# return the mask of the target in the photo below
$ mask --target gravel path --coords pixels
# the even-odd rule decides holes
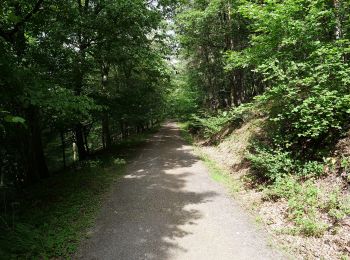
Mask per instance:
[[[76,256],[77,259],[105,259],[122,260],[151,259],[164,260],[168,259],[191,260],[198,260],[271,259],[288,259],[270,248],[263,233],[257,230],[254,224],[244,212],[230,197],[224,187],[212,180],[208,175],[208,171],[203,164],[192,152],[192,148],[180,138],[178,127],[173,123],[167,123],[158,133],[154,135],[140,152],[138,157],[128,166],[127,174],[116,183],[110,196],[100,213],[96,224],[91,233],[91,237],[82,244]]]

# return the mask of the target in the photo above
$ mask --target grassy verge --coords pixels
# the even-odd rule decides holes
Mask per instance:
[[[236,179],[232,178],[232,177],[229,172],[220,167],[217,162],[213,160],[203,153],[198,149],[196,149],[196,153],[205,164],[209,170],[212,179],[226,186],[232,194],[242,190],[242,182]]]
[[[201,151],[199,147],[194,145],[194,150],[196,155],[204,162],[208,169],[211,177],[216,181],[224,185],[228,188],[231,193],[239,192],[242,188],[242,184],[239,180],[233,179],[229,172],[224,169],[218,165],[218,163],[210,158],[205,154]],[[188,128],[188,123],[186,122],[180,122],[182,123],[178,123],[178,124],[180,128],[180,134],[183,139],[189,144],[193,144],[194,142],[192,135],[189,133]]]
[[[323,164],[310,162],[305,164],[299,163],[282,153],[254,153],[255,158],[250,157],[249,168],[237,174],[232,174],[214,159],[210,155],[220,158],[220,153],[231,153],[223,155],[222,159],[232,158],[234,164],[238,166],[247,155],[247,148],[255,131],[251,121],[232,131],[231,135],[220,141],[220,146],[207,148],[195,146],[196,153],[206,164],[214,180],[221,182],[238,197],[240,201],[244,201],[244,206],[257,215],[256,221],[265,225],[286,248],[288,252],[295,252],[308,259],[325,255],[327,259],[348,259],[348,253],[350,205],[350,198],[346,184],[336,171],[337,167],[348,173],[348,168],[343,155],[341,162],[336,165],[336,160]],[[190,135],[187,131],[186,124],[181,124],[183,137],[188,141]],[[273,180],[266,178],[270,176],[274,177]]]
[[[178,122],[177,124],[180,128],[180,135],[187,143],[191,144],[195,143],[194,142],[193,138],[189,132],[188,126],[189,128],[189,123],[187,122]]]
[[[105,195],[112,185],[124,172],[126,160],[131,155],[133,150],[147,138],[148,134],[136,136],[114,147],[111,152],[98,154],[89,160],[77,164],[75,168],[60,173],[47,180],[25,190],[18,198],[16,203],[12,203],[12,208],[7,209],[7,214],[0,215],[0,259],[38,259],[61,258],[69,258],[76,250],[80,240],[87,235],[86,230],[93,224]]]

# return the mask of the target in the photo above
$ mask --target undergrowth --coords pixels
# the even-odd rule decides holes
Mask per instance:
[[[55,177],[51,180],[28,190],[24,193],[30,194],[30,198],[19,202],[20,210],[13,212],[15,218],[7,221],[7,226],[2,226],[1,232],[7,236],[1,236],[1,247],[0,258],[5,259],[14,258],[12,259],[22,258],[26,259],[37,258],[67,257],[76,250],[79,239],[83,234],[82,231],[92,223],[97,208],[100,202],[101,196],[109,186],[122,172],[122,164],[118,162],[116,165],[107,167],[99,160],[96,160],[87,162],[78,172],[70,171]]]
[[[328,192],[317,186],[314,179],[310,179],[302,183],[296,176],[287,175],[279,178],[271,185],[265,188],[265,192],[266,198],[274,200],[279,199],[286,199],[288,202],[288,211],[286,212],[287,216],[295,225],[295,227],[288,230],[288,232],[296,234],[302,234],[308,236],[321,236],[324,232],[332,227],[332,225],[350,214],[350,202],[348,197],[341,196],[339,189],[333,189],[332,191]],[[321,217],[321,213],[327,213],[331,220],[331,222],[325,222]]]
[[[193,138],[191,134],[189,132],[190,123],[188,122],[181,122],[177,123],[180,128],[180,135],[187,143],[192,144],[193,142]]]
[[[299,159],[293,158],[290,152],[279,149],[272,149],[268,147],[263,147],[258,145],[254,145],[253,151],[247,153],[247,158],[251,163],[252,169],[258,177],[264,178],[271,181],[274,181],[280,177],[286,175],[291,174],[308,178],[313,177],[317,177],[323,174],[324,169],[324,165],[322,162],[314,161],[304,161]]]
[[[188,122],[188,129],[192,132],[205,138],[209,138],[212,136],[217,134],[229,125],[234,123],[238,124],[248,119],[250,115],[250,111],[252,111],[253,103],[248,103],[242,105],[238,107],[227,110],[220,110],[214,113],[202,112],[197,114],[193,114],[191,118]]]
[[[114,147],[110,152],[96,155],[88,160],[80,162],[70,169],[59,173],[47,180],[24,190],[12,204],[13,208],[7,210],[6,214],[0,214],[0,259],[36,259],[69,258],[76,250],[80,240],[87,235],[86,231],[93,223],[105,193],[114,182],[123,174],[126,163],[125,159],[130,153],[130,149],[144,141],[148,135],[138,135]]]

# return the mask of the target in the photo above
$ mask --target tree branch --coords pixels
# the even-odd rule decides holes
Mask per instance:
[[[31,19],[31,17],[39,11],[44,1],[45,0],[38,0],[34,7],[22,20],[17,23],[11,31],[11,35],[12,34],[18,31],[19,27],[23,25],[25,23]]]
[[[4,38],[7,42],[11,42],[12,44],[12,35],[16,33],[22,25],[23,25],[28,21],[32,18],[31,17],[39,11],[44,1],[45,0],[38,0],[32,10],[26,15],[25,15],[23,19],[14,25],[12,29],[8,31],[3,30],[5,29],[0,28],[0,36]]]

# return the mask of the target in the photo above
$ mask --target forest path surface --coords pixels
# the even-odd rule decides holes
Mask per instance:
[[[76,256],[77,259],[105,259],[122,260],[151,259],[164,260],[169,259],[196,260],[273,259],[287,259],[283,255],[270,248],[265,235],[257,229],[249,217],[230,196],[223,186],[211,179],[208,171],[202,162],[193,154],[192,147],[184,142],[179,134],[179,129],[175,123],[167,123],[148,142],[142,149],[134,161],[128,166],[126,174],[115,185],[100,213],[95,226],[91,232],[91,237],[83,242]]]

